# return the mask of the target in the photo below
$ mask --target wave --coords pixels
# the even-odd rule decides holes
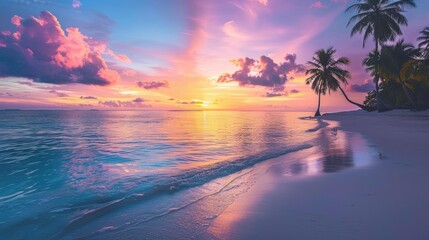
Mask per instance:
[[[224,161],[203,168],[188,170],[181,174],[159,181],[155,184],[151,188],[141,192],[132,194],[127,196],[114,199],[105,199],[107,202],[102,206],[86,213],[73,220],[65,227],[61,233],[53,237],[53,239],[61,238],[77,229],[81,226],[111,212],[131,205],[140,203],[148,199],[164,194],[173,193],[182,190],[202,185],[212,180],[227,176],[253,166],[260,162],[287,154],[307,149],[313,147],[313,145],[308,144],[305,144],[293,147],[273,149],[261,152],[253,155],[240,158],[230,161]],[[82,202],[76,205],[85,204],[83,205],[92,204],[89,202],[84,203]],[[97,201],[97,205],[101,202]]]

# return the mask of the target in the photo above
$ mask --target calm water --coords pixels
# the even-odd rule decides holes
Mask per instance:
[[[157,219],[179,210],[212,194],[221,192],[236,184],[241,185],[239,179],[232,184],[227,178],[235,174],[245,173],[256,163],[276,157],[316,147],[328,157],[309,168],[297,162],[290,165],[290,174],[333,172],[359,164],[355,161],[344,139],[334,146],[323,146],[339,136],[333,131],[318,130],[327,123],[314,120],[303,120],[299,118],[311,114],[272,112],[220,112],[210,111],[202,112],[78,111],[0,111],[0,235],[10,239],[70,239],[85,236],[89,239],[100,233],[138,227],[153,219]],[[210,205],[219,211],[216,207],[222,203]],[[200,219],[210,219],[209,215]],[[226,203],[229,197],[223,196]]]

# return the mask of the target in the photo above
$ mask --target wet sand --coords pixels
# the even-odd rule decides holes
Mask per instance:
[[[305,168],[308,173],[301,176],[291,176],[294,168],[282,168],[282,157],[259,165],[255,183],[247,192],[240,195],[210,224],[208,231],[213,238],[226,239],[426,239],[429,235],[429,189],[426,185],[429,181],[429,111],[415,113],[405,110],[382,113],[368,113],[359,111],[324,115],[320,120],[339,122],[336,128],[331,124],[324,129],[315,130],[327,132],[327,136],[345,133],[354,133],[366,139],[366,147],[372,148],[375,152],[362,155],[362,145],[356,138],[343,144],[349,144],[354,158],[359,160],[361,167],[353,167],[355,162],[347,163],[347,158],[335,157],[346,153],[338,153],[329,143],[325,146],[319,146],[323,151],[323,159],[315,162],[326,163],[324,174],[311,175],[311,163]],[[315,155],[300,155],[304,162],[314,162]],[[283,162],[291,157],[286,155]],[[365,161],[372,162],[366,166]],[[339,166],[343,170],[337,172]]]

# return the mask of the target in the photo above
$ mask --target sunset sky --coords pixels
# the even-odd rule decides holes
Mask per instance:
[[[363,57],[374,45],[370,42],[362,49],[362,36],[350,37],[350,28],[345,27],[352,13],[345,13],[345,9],[355,0],[154,0],[2,0],[0,4],[0,108],[41,109],[108,109],[117,110],[208,109],[259,110],[314,111],[317,104],[317,97],[305,83],[304,65],[317,49],[333,46],[338,49],[337,56],[348,56],[352,62],[349,68],[353,76],[346,88],[352,100],[362,101],[372,85],[361,64]],[[405,40],[414,44],[419,32],[429,24],[429,0],[416,0],[417,8],[408,10],[409,26],[403,28]],[[322,98],[322,111],[346,110],[355,107],[346,102],[340,92]]]

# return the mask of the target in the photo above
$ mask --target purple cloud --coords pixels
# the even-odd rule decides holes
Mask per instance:
[[[63,92],[60,92],[55,90],[51,90],[50,92],[49,90],[49,93],[57,95],[59,97],[69,97],[69,95]]]
[[[191,101],[179,101],[175,102],[178,104],[189,105],[187,104],[192,105],[200,105],[204,104],[204,102],[200,100],[193,100]]]
[[[282,92],[285,88],[285,84],[288,79],[288,74],[292,72],[301,72],[305,71],[305,67],[301,64],[296,63],[296,54],[288,54],[285,58],[285,62],[277,64],[270,58],[266,56],[261,56],[258,61],[247,57],[242,59],[231,60],[240,69],[232,74],[226,73],[220,76],[217,81],[219,83],[238,82],[240,86],[244,86],[248,85],[253,86],[261,86],[269,88],[273,92]]]
[[[33,82],[27,81],[18,81],[18,83],[22,85],[33,86],[34,85]]]
[[[270,98],[275,97],[284,96],[284,93],[269,92],[266,92],[265,98],[266,97]]]
[[[147,104],[142,103],[144,102],[135,102],[136,99],[132,100],[134,101],[119,101],[121,100],[115,101],[99,101],[98,104],[104,106],[114,108],[129,108],[146,107],[151,107],[151,105]]]
[[[367,80],[362,84],[352,84],[351,86],[351,90],[357,92],[361,92],[365,93],[374,90],[374,85],[371,80]]]
[[[140,103],[144,102],[144,99],[143,99],[139,97],[133,100],[131,101],[135,103]]]
[[[82,107],[93,107],[93,105],[91,104],[80,104],[77,106]]]
[[[166,81],[162,81],[158,82],[156,81],[152,81],[144,82],[141,81],[137,82],[138,87],[143,88],[148,90],[151,89],[157,89],[163,87],[169,87],[169,83]]]
[[[80,99],[93,100],[97,99],[97,97],[91,96],[80,96]]]
[[[0,95],[2,95],[8,97],[16,97],[14,95],[8,92],[3,92],[5,93],[1,92],[0,91]]]
[[[101,54],[105,49],[105,45],[92,41],[90,37],[83,35],[78,28],[67,28],[65,33],[56,17],[48,11],[42,11],[39,18],[33,17],[26,19],[15,16],[11,19],[12,24],[16,25],[17,31],[13,33],[6,31],[0,32],[0,77],[22,77],[30,79],[36,82],[55,84],[66,84],[75,83],[97,85],[107,85],[120,79],[119,74],[115,71],[109,69]]]
[[[75,8],[80,8],[82,4],[81,3],[79,0],[73,0],[72,3],[72,7]]]

